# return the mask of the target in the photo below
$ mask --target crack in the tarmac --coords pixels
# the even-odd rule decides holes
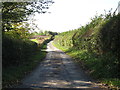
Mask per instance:
[[[22,81],[22,85],[19,86],[19,88],[38,88],[42,87],[43,88],[47,87],[52,88],[81,88],[85,89],[89,88],[90,90],[90,88],[95,89],[101,89],[98,86],[93,84],[91,79],[87,76],[86,76],[82,70],[77,68],[76,66],[73,62],[71,58],[63,52],[56,48],[51,44],[53,42],[49,42],[47,46],[47,50],[46,51],[48,52],[44,61],[42,62],[41,63],[33,72]]]

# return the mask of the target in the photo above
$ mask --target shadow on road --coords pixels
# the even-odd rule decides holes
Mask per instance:
[[[72,58],[53,46],[50,41],[47,47],[47,54],[45,60],[43,60],[39,66],[29,75],[20,83],[23,83],[19,86],[17,88],[16,86],[17,90],[19,90],[20,87],[23,90],[55,90],[104,90],[94,83],[93,82],[84,72],[84,71],[75,65],[75,63],[73,63]],[[15,90],[15,88],[14,89],[11,90]]]

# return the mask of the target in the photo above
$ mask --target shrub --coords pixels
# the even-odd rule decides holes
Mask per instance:
[[[19,65],[23,63],[25,61],[23,60],[28,60],[29,56],[33,54],[37,49],[37,44],[34,42],[27,40],[23,40],[12,38],[9,36],[3,35],[2,42],[3,40],[2,45],[2,63],[3,67],[8,67],[10,65]]]

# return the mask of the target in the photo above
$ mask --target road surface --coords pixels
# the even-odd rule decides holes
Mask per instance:
[[[60,50],[56,48],[52,45],[52,42],[49,42],[47,46],[47,54],[45,60],[43,60],[37,68],[28,76],[24,79],[22,81],[22,85],[19,86],[19,88],[69,88],[74,88],[86,89],[91,90],[89,89],[100,90],[102,89],[94,83],[93,83],[91,79],[86,75],[85,74],[81,68],[76,66],[75,64],[72,60],[70,56],[66,55],[65,53]]]

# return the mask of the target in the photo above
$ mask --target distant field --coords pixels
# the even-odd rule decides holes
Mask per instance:
[[[38,40],[36,39],[29,39],[32,41],[38,43]]]
[[[50,38],[50,36],[38,35],[36,35],[32,37],[31,36],[30,40],[37,43],[38,44],[40,44],[45,40]]]
[[[41,35],[35,35],[30,38],[31,39],[42,38],[49,38],[49,36]]]

